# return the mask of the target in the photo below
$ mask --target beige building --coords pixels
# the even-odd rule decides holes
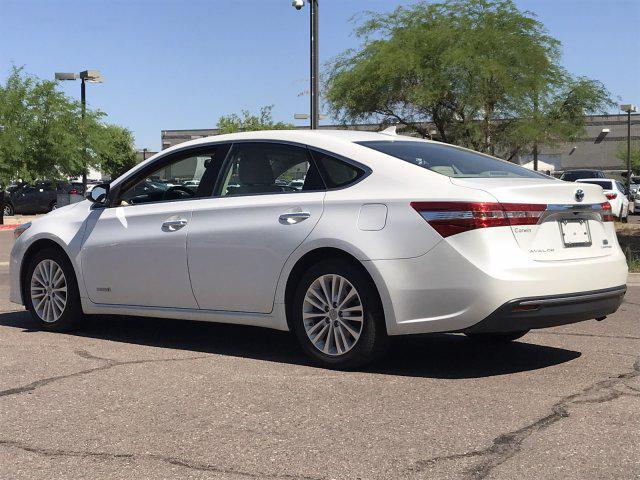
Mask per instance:
[[[588,116],[586,120],[586,132],[574,142],[560,144],[556,146],[540,146],[538,159],[554,166],[556,171],[579,168],[593,168],[611,171],[620,171],[625,170],[620,159],[615,156],[619,148],[626,148],[627,134],[627,115],[623,114],[615,115],[600,115]],[[218,129],[195,129],[191,130],[161,130],[162,149],[190,140],[219,134]],[[380,130],[380,126],[376,124],[363,124],[350,126],[338,125],[323,125],[320,129],[347,129],[376,131]],[[631,140],[634,145],[640,143],[640,113],[631,116]],[[531,161],[532,155],[524,154],[518,158],[519,163],[523,164]],[[294,127],[304,129],[309,127]]]

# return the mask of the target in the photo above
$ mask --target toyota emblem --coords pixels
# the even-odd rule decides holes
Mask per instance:
[[[583,190],[582,189],[578,189],[575,193],[575,198],[577,202],[582,202],[584,198],[585,195]]]

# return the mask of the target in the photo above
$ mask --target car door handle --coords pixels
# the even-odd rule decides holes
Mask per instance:
[[[162,230],[166,232],[171,232],[179,230],[187,225],[187,220],[181,219],[179,220],[174,220],[166,221],[162,223]]]
[[[287,213],[279,215],[279,221],[281,224],[288,225],[299,223],[305,220],[312,215],[308,212],[291,212]]]

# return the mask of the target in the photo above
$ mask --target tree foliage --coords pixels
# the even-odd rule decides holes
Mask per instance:
[[[640,146],[631,144],[630,155],[631,170],[636,173],[640,172]],[[621,162],[622,167],[625,169],[627,168],[627,147],[626,142],[624,145],[620,145],[615,154],[616,158],[618,158]]]
[[[550,36],[532,13],[519,11],[512,0],[447,0],[440,3],[419,3],[384,14],[366,13],[355,32],[362,41],[361,48],[344,52],[331,63],[327,78],[326,98],[334,115],[346,122],[375,120],[381,123],[396,123],[424,137],[433,136],[443,141],[509,157],[538,143],[551,144],[576,137],[584,128],[584,114],[597,111],[609,105],[608,93],[601,83],[582,77],[574,78],[559,65],[559,42]]]
[[[132,133],[127,129],[120,126],[106,124],[108,125],[97,125],[92,134],[89,142],[92,148],[92,153],[95,157],[94,165],[105,175],[112,179],[115,179],[125,173],[136,165],[136,152]]]
[[[5,182],[18,179],[29,181],[44,178],[54,179],[80,176],[86,160],[88,166],[99,168],[105,166],[109,172],[116,172],[131,165],[132,142],[131,133],[119,127],[102,124],[103,112],[87,109],[83,120],[80,102],[71,99],[60,91],[56,82],[41,79],[25,74],[21,68],[14,67],[4,85],[0,85],[0,143],[0,178]]]
[[[253,115],[247,110],[242,110],[240,115],[234,113],[226,116],[221,116],[218,121],[217,127],[221,134],[241,132],[244,131],[270,130],[280,130],[293,128],[293,125],[282,122],[274,122],[272,115],[273,104],[260,108],[260,115]]]

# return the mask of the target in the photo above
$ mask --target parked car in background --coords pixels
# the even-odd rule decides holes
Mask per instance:
[[[574,182],[579,179],[592,178],[606,178],[605,174],[602,170],[588,169],[578,169],[574,170],[569,170],[562,173],[560,180],[571,182]]]
[[[9,216],[16,214],[29,214],[46,213],[57,208],[57,194],[83,194],[82,184],[72,183],[61,180],[41,180],[32,184],[24,183],[9,187],[5,196],[4,215]]]
[[[610,206],[600,186],[562,182],[499,159],[456,146],[391,134],[349,131],[301,130],[241,133],[204,138],[180,144],[137,166],[112,183],[94,187],[89,200],[62,208],[17,229],[10,262],[11,301],[24,304],[44,330],[65,331],[82,321],[82,313],[133,315],[235,323],[293,331],[305,353],[322,365],[337,368],[355,368],[382,354],[390,336],[437,332],[463,333],[476,341],[508,342],[524,336],[528,330],[605,317],[618,309],[626,290],[627,262],[617,240]],[[162,184],[169,171],[190,172],[199,188]],[[303,177],[300,191],[277,182],[295,175]],[[165,188],[157,188],[150,179],[156,179]]]
[[[302,189],[304,184],[304,180],[303,180],[297,179],[299,180],[293,180],[290,182],[289,183],[289,187],[290,187],[296,190],[300,190]]]
[[[586,178],[582,179],[577,179],[575,183],[586,183],[601,186],[605,195],[611,206],[613,215],[623,222],[627,222],[630,209],[630,206],[626,187],[618,181],[611,179],[603,179]]]

